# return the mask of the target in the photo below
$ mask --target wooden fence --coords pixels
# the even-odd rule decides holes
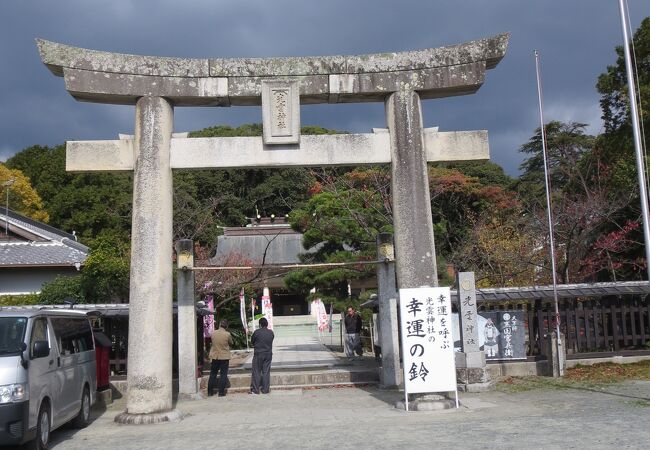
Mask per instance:
[[[576,358],[588,356],[602,356],[618,354],[650,354],[650,303],[646,298],[626,297],[619,299],[607,300],[609,299],[580,301],[575,299],[559,300],[560,328],[565,337],[568,358]],[[538,356],[546,357],[547,335],[556,329],[554,306],[552,302],[537,300],[523,303],[485,302],[479,304],[479,310],[498,310],[517,309],[524,310],[527,318],[527,355],[533,357]]]

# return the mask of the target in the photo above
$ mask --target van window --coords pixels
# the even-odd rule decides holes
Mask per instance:
[[[51,317],[51,321],[53,329],[59,348],[60,354],[64,356],[78,353],[86,351],[94,350],[94,345],[91,328],[88,319],[84,318]]]
[[[21,351],[21,345],[23,343],[27,319],[23,317],[0,317],[0,356],[14,354]]]
[[[32,328],[30,343],[30,357],[33,359],[34,342],[39,341],[48,341],[48,331],[47,320],[44,318],[38,318],[34,320]]]

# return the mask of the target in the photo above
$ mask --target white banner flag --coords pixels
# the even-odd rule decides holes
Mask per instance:
[[[242,288],[240,292],[240,315],[243,327],[246,334],[248,334],[248,328],[247,324],[246,313],[245,298],[244,289]]]
[[[203,326],[204,332],[204,338],[210,338],[212,333],[214,330],[214,314],[209,314],[204,316],[203,315],[204,328]],[[205,297],[206,309],[213,312],[214,304],[213,296],[210,294]]]
[[[256,329],[255,310],[256,304],[256,300],[253,298],[251,298],[251,307],[252,327],[252,331],[254,332]]]
[[[324,331],[328,326],[328,319],[325,306],[321,299],[317,299],[311,302],[312,314],[315,316],[318,328],[320,332]]]
[[[328,326],[328,318],[325,306],[323,302],[319,299],[318,302],[318,325],[319,331],[323,332]]]
[[[263,291],[262,302],[262,313],[268,321],[268,329],[273,330],[273,312],[272,305],[270,297],[270,293],[268,287],[264,287]]]

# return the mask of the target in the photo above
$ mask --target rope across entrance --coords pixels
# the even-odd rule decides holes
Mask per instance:
[[[270,264],[260,265],[238,266],[209,266],[188,268],[188,270],[201,271],[214,271],[243,270],[266,269],[284,269],[307,268],[319,268],[352,266],[365,265],[373,265],[387,262],[384,260],[374,260],[372,261],[340,262],[334,263],[322,263],[300,264]]]

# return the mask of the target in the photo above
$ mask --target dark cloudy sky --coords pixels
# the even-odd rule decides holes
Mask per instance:
[[[78,103],[64,91],[63,79],[53,76],[41,63],[33,40],[38,37],[84,48],[147,55],[187,57],[255,57],[339,55],[411,50],[454,44],[511,31],[509,51],[497,68],[487,73],[486,82],[476,95],[423,102],[425,127],[439,126],[441,131],[483,129],[489,130],[492,160],[514,175],[522,159],[518,149],[539,125],[533,49],[541,52],[546,119],[586,122],[591,133],[601,132],[599,98],[594,86],[598,75],[615,61],[614,47],[623,43],[617,0],[231,0],[1,0],[0,11],[0,162],[29,145],[58,145],[66,140],[115,139],[118,133],[133,133],[133,107]],[[369,132],[372,127],[385,127],[383,104],[321,105],[302,107],[301,123],[355,132]],[[176,108],[175,131],[193,130],[217,124],[237,125],[261,121],[261,110],[255,107],[243,108]],[[632,24],[635,29],[650,12],[650,0],[628,0]]]

